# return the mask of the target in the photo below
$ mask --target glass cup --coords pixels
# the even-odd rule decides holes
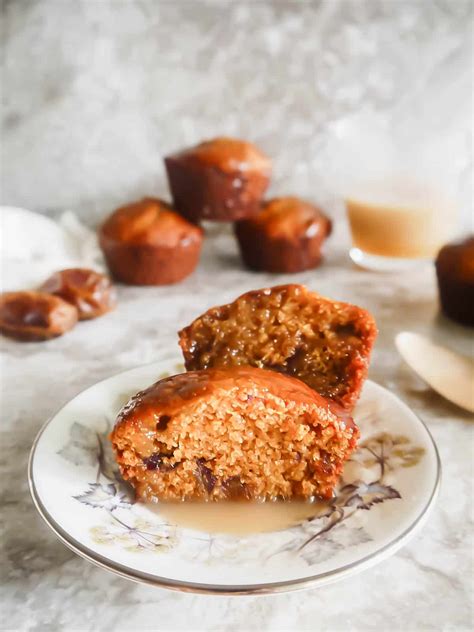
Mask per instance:
[[[441,129],[430,119],[421,119],[411,101],[389,112],[374,112],[371,107],[336,121],[329,129],[324,152],[325,178],[329,186],[345,201],[352,239],[351,257],[358,265],[377,270],[403,270],[435,257],[438,250],[458,232],[458,212],[467,206],[463,186],[469,180],[470,150],[465,145],[465,136],[458,124]]]
[[[450,240],[456,230],[456,211],[442,193],[405,179],[391,179],[386,178],[383,182],[369,182],[357,187],[353,194],[346,195],[345,201],[352,239],[351,258],[356,264],[369,269],[384,271],[392,271],[407,269],[420,262],[433,259],[443,244]]]

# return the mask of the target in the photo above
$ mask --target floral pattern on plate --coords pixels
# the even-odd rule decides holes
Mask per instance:
[[[413,446],[407,437],[380,432],[361,442],[349,462],[337,488],[334,499],[327,503],[326,509],[293,529],[295,538],[284,547],[277,550],[269,556],[285,552],[293,552],[310,564],[326,559],[341,548],[369,541],[372,537],[361,527],[347,528],[356,513],[363,510],[368,511],[376,504],[402,498],[397,489],[385,483],[386,474],[399,468],[416,466],[426,450],[418,446]],[[104,432],[97,432],[75,421],[71,427],[69,440],[57,453],[74,465],[96,465],[95,481],[89,483],[83,493],[73,496],[76,500],[91,508],[103,510],[101,523],[90,527],[91,536],[96,542],[124,547],[128,550],[166,552],[180,543],[177,535],[178,525],[163,521],[157,524],[136,516],[134,512],[135,504],[133,490],[121,477],[108,438],[112,424],[106,421]],[[209,536],[209,541],[216,545],[220,536]],[[195,540],[206,543],[206,537],[191,537]],[[344,522],[346,528],[339,533]]]

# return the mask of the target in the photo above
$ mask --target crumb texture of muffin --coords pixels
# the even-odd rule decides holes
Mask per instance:
[[[133,285],[164,285],[179,282],[193,272],[198,262],[202,244],[202,230],[179,215],[166,203],[158,199],[146,198],[138,202],[120,208],[110,215],[99,230],[99,241],[112,276],[122,283]]]
[[[48,340],[62,335],[74,327],[78,320],[78,312],[75,306],[57,296],[37,291],[20,291],[16,292],[8,292],[0,295],[0,334],[23,342]]]
[[[250,366],[269,369],[299,378],[318,393],[334,401],[349,410],[355,405],[367,374],[370,355],[377,333],[374,319],[367,311],[357,306],[327,299],[309,291],[305,286],[290,284],[248,292],[229,304],[210,309],[178,333],[187,371],[227,366]]]
[[[283,197],[270,200],[262,204],[262,211],[254,217],[236,222],[235,231],[238,240],[242,258],[247,267],[253,270],[277,273],[293,273],[314,268],[320,264],[322,258],[321,247],[331,231],[331,222],[317,206],[296,197]]]
[[[111,440],[123,476],[134,488],[138,499],[148,502],[163,500],[266,500],[320,497],[330,499],[345,462],[355,448],[359,431],[349,414],[338,406],[320,396],[300,381],[274,372],[248,367],[232,367],[190,372],[163,379],[133,397],[119,413]]]
[[[82,268],[70,268],[56,272],[41,285],[40,291],[56,295],[62,298],[76,307],[78,311],[80,320],[94,319],[114,309],[116,305],[116,293],[108,276],[90,269]]]
[[[451,319],[465,325],[474,327],[474,234],[462,241],[455,243],[448,244],[441,249],[436,259],[436,270],[442,311]]]
[[[190,221],[198,223],[202,220],[233,221],[259,213],[261,200],[269,184],[271,169],[271,160],[251,143],[233,138],[221,137],[206,141],[165,158],[165,165],[174,204],[177,210]]]

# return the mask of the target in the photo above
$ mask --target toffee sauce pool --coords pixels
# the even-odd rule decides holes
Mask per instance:
[[[240,536],[266,532],[279,531],[296,526],[308,519],[323,515],[328,510],[329,502],[316,500],[311,502],[307,501],[241,502],[226,501],[218,502],[161,502],[157,504],[146,504],[147,508],[163,517],[169,522],[183,528],[192,529],[210,533],[231,534]]]

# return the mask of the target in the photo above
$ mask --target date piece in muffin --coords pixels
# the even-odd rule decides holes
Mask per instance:
[[[474,235],[462,241],[444,246],[440,251],[436,259],[436,270],[442,311],[451,319],[465,325],[474,327]]]
[[[163,379],[132,398],[119,413],[111,439],[123,477],[133,485],[138,498],[144,501],[173,500],[265,500],[320,497],[330,499],[346,458],[354,451],[359,432],[348,413],[319,395],[299,380],[273,372],[249,367],[231,367],[190,372]]]
[[[247,365],[274,370],[299,378],[322,396],[327,397],[349,410],[355,405],[367,374],[370,355],[377,331],[374,319],[367,311],[354,305],[333,301],[311,292],[302,285],[291,284],[248,292],[229,304],[212,308],[178,333],[187,371],[214,367]]]
[[[198,145],[166,157],[165,162],[170,188],[176,209],[189,220],[197,223],[201,220],[232,221],[251,216],[259,212],[261,200],[268,186],[271,172],[271,160],[252,143],[236,139],[223,137],[203,142]]]
[[[73,304],[77,308],[80,320],[92,319],[100,316],[114,309],[116,305],[116,294],[109,277],[93,270],[84,268],[71,268],[56,272],[47,279],[40,288],[40,291],[56,295]]]
[[[122,283],[133,285],[163,285],[179,282],[193,272],[198,262],[202,244],[202,230],[184,219],[167,204],[159,199],[146,198],[138,202],[120,208],[110,215],[99,230],[99,241],[112,276]]]
[[[21,341],[42,341],[60,336],[74,327],[78,320],[78,312],[75,306],[57,296],[37,291],[20,291],[16,292],[8,292],[0,295],[0,332],[5,336]]]
[[[321,246],[331,231],[331,222],[318,207],[296,197],[283,197],[270,200],[263,204],[262,211],[255,217],[239,221],[235,225],[235,231],[239,244],[242,258],[247,267],[254,270],[278,273],[293,273],[314,268],[321,262]]]

